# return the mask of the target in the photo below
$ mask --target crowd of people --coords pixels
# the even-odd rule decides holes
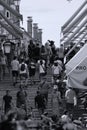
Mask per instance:
[[[78,130],[82,128],[83,127],[81,119],[75,120],[74,117],[74,110],[76,109],[77,103],[77,95],[75,90],[67,85],[67,84],[63,82],[64,74],[65,74],[64,57],[64,49],[62,44],[60,48],[61,49],[56,48],[54,41],[47,41],[45,45],[39,46],[39,44],[34,44],[32,40],[30,40],[30,44],[28,46],[28,54],[24,53],[20,54],[20,56],[16,56],[11,60],[10,69],[12,77],[13,86],[15,87],[17,84],[20,79],[19,90],[16,95],[16,104],[14,105],[12,97],[9,90],[6,91],[6,95],[3,96],[3,100],[2,105],[4,113],[4,115],[1,114],[1,117],[0,130],[25,130],[29,129],[50,130]],[[34,102],[35,106],[34,107],[39,110],[38,111],[40,116],[40,122],[36,122],[34,114],[33,109],[30,105],[28,108],[28,97],[27,93],[26,88],[28,88],[28,79],[30,79],[30,85],[35,85],[35,73],[38,72],[39,85],[38,83],[37,88],[36,94],[34,98]],[[50,92],[51,98],[50,103],[51,105],[52,113],[49,117],[49,112],[47,112],[48,103],[49,101],[48,96]],[[4,64],[1,76],[1,79],[4,79],[5,73],[6,62],[6,58],[3,58]],[[51,83],[48,82],[46,77],[50,68],[51,72]],[[34,125],[35,121],[37,126],[34,126]],[[3,57],[5,57],[4,55],[3,53]]]

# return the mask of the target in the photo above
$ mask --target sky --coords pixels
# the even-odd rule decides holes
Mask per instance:
[[[21,0],[20,7],[20,12],[23,16],[23,25],[20,26],[23,26],[26,30],[27,28],[27,17],[32,16],[33,22],[34,23],[38,23],[38,28],[42,29],[43,33],[42,34],[42,40],[43,44],[46,43],[47,40],[51,40],[55,41],[55,45],[58,46],[60,45],[61,32],[61,28],[65,23],[72,15],[81,5],[85,0],[73,0],[69,2],[66,0]]]

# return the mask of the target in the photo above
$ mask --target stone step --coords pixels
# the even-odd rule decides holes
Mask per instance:
[[[14,104],[16,104],[16,94],[19,89],[20,81],[18,78],[18,82],[16,86],[14,88],[12,84],[12,79],[11,74],[9,75],[10,74],[6,74],[6,78],[5,76],[4,80],[0,81],[0,107],[2,105],[1,102],[2,104],[2,99],[5,94],[5,92],[7,89],[11,90],[11,94],[13,99]],[[34,97],[35,97],[38,86],[39,81],[40,82],[39,78],[38,73],[36,73],[34,81],[36,82],[36,84],[32,86],[31,87],[30,81],[31,81],[29,77],[28,82],[28,88],[26,88],[28,96],[29,101],[28,104],[30,107],[31,105],[34,111],[35,117],[36,120],[37,118],[39,120],[40,119],[40,115],[38,111],[35,107],[34,101]],[[50,116],[52,114],[51,105],[50,99],[51,97],[51,93],[50,95],[51,91],[49,91],[48,100],[48,106],[46,110],[46,112],[47,110]],[[52,75],[50,69],[51,68],[49,68],[46,76],[44,77],[46,77],[48,82],[50,83],[52,78],[51,79]]]
[[[4,85],[2,84],[12,84],[12,79],[10,78],[6,78],[2,80],[1,79],[0,84]],[[33,81],[36,83],[39,83],[41,81],[37,78],[36,77]],[[48,82],[51,82],[51,78],[52,80],[51,75],[49,78],[48,76],[46,77]],[[28,82],[28,84],[31,84],[31,79],[29,77]],[[20,82],[19,78],[17,81],[17,84],[21,83]]]
[[[28,105],[33,107],[35,110],[34,102],[34,98],[36,94],[37,88],[38,87],[32,86],[33,87],[29,86],[28,87],[26,90],[27,90],[28,98],[29,100]],[[20,88],[15,87],[15,89],[12,85],[12,87],[10,86],[11,93],[10,93],[12,96],[14,104],[16,104],[16,94],[19,89]],[[5,94],[6,88],[3,88],[3,86],[0,90],[0,102],[1,100],[2,102],[2,99]],[[49,101],[48,99],[48,105],[49,107],[47,108],[51,109],[51,103],[50,102],[51,94],[49,94],[48,97]],[[35,114],[37,116],[34,118],[40,118],[40,116],[38,112],[38,109]],[[0,103],[0,107],[1,105],[1,101]]]

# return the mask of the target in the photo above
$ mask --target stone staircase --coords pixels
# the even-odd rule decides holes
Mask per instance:
[[[2,104],[2,99],[5,94],[5,92],[7,89],[11,90],[11,96],[12,94],[14,104],[16,104],[16,94],[19,89],[19,79],[17,85],[14,87],[12,84],[12,80],[11,76],[8,75],[10,74],[6,74],[6,78],[5,76],[4,80],[0,81],[0,107]],[[28,106],[33,108],[34,115],[35,119],[38,119],[39,121],[40,117],[38,110],[35,108],[34,100],[34,96],[35,97],[39,82],[40,82],[38,76],[38,74],[36,74],[35,79],[36,84],[32,85],[30,83],[30,79],[28,79],[28,87],[24,89],[28,92],[27,93],[29,102],[28,101]],[[85,111],[83,105],[79,104],[78,105],[78,109],[74,111],[75,118],[76,118],[83,116],[86,120],[87,115],[87,111]],[[47,111],[50,117],[52,115],[51,100],[51,92],[52,88],[50,88],[48,96],[48,103],[47,107],[45,111]],[[52,77],[51,72],[52,71],[48,70],[48,75],[46,77],[48,82],[51,83],[51,79]],[[61,114],[63,111],[63,106],[61,109]],[[63,99],[63,104],[64,106],[65,102]]]
[[[0,108],[2,105],[2,99],[5,94],[5,92],[7,89],[11,90],[10,94],[12,95],[14,105],[15,107],[16,101],[16,95],[19,89],[19,81],[20,83],[19,79],[18,82],[16,86],[14,87],[12,84],[12,79],[10,75],[8,74],[6,74],[5,78],[1,81],[0,82]],[[28,98],[27,96],[28,100],[28,106],[33,108],[34,116],[35,114],[35,119],[40,119],[40,116],[38,111],[35,107],[34,101],[34,97],[35,97],[39,82],[40,82],[38,76],[39,78],[38,74],[36,74],[35,79],[34,79],[36,83],[33,85],[30,84],[30,79],[28,79],[28,87],[27,88],[23,88],[27,91]],[[52,113],[50,102],[51,94],[50,95],[51,90],[50,88],[48,96],[48,105],[46,111],[47,111],[50,116]],[[48,82],[50,83],[51,81],[51,74],[49,69],[48,71],[48,75],[46,77]]]

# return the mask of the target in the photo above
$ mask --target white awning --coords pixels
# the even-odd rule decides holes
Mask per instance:
[[[68,74],[70,73],[74,70],[76,66],[80,64],[87,55],[87,44],[85,44],[76,54],[65,66],[66,68],[66,75],[70,75]]]
[[[80,64],[76,65],[75,68],[71,71],[67,77],[68,85],[69,87],[81,89],[87,89],[87,57],[84,57],[84,61],[83,59]]]

